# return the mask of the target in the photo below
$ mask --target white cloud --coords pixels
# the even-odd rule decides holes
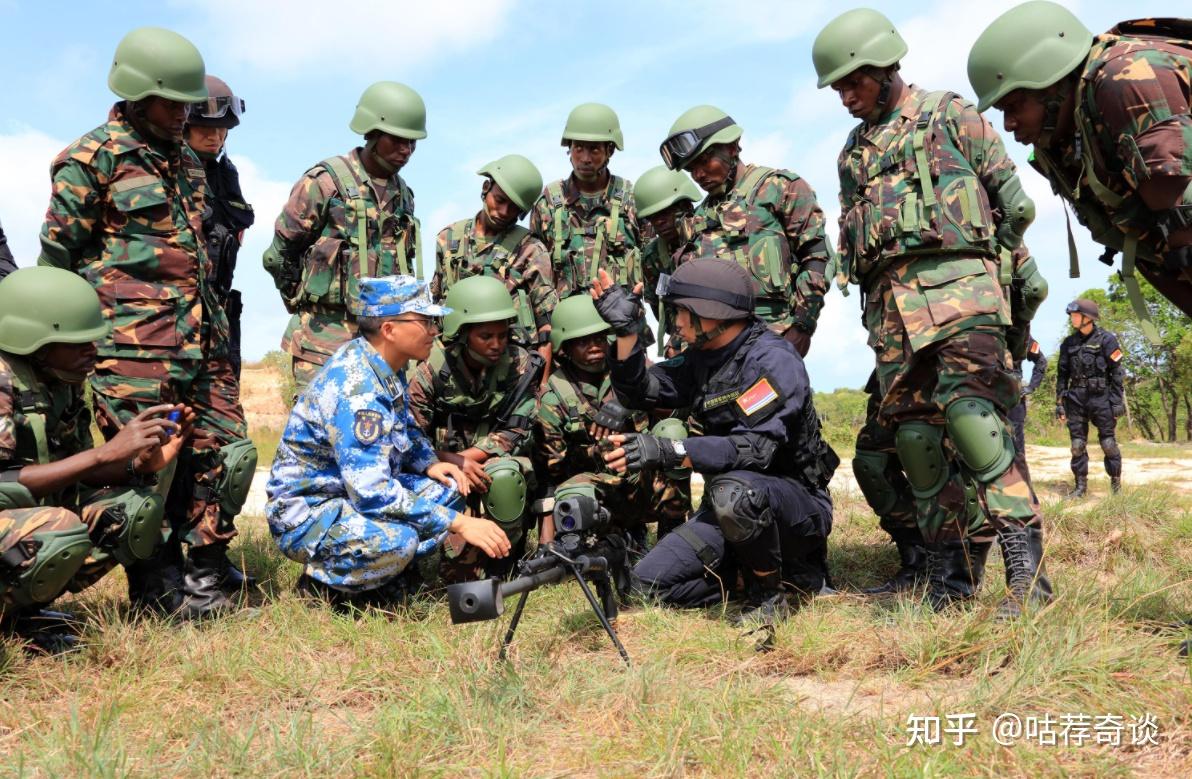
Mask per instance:
[[[680,3],[675,13],[681,13],[684,20],[701,19],[719,35],[727,35],[747,41],[783,41],[795,38],[818,29],[822,22],[823,11],[829,4],[823,0],[739,0],[730,5],[718,0],[690,0]]]
[[[0,202],[0,218],[12,251],[20,267],[35,265],[40,249],[38,237],[50,196],[49,168],[53,159],[68,143],[27,126],[14,126],[9,131],[0,133]]]
[[[185,7],[205,15],[214,33],[208,37],[211,61],[238,62],[265,71],[292,73],[313,66],[346,72],[356,68],[368,68],[370,72],[415,65],[462,50],[500,35],[514,0],[457,0],[447,3],[393,2],[389,0],[359,0],[344,8],[332,11],[323,0],[210,0]]]

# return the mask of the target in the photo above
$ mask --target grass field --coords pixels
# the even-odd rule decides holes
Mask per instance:
[[[968,610],[936,616],[911,599],[878,602],[847,594],[819,598],[778,629],[773,651],[763,653],[716,614],[639,608],[623,613],[618,628],[635,664],[626,671],[572,584],[535,593],[508,664],[495,659],[505,622],[453,627],[442,605],[426,603],[399,614],[368,612],[355,619],[305,604],[291,592],[299,568],[276,555],[261,519],[247,518],[236,550],[265,581],[246,609],[215,623],[178,626],[126,614],[120,572],[66,605],[87,617],[86,648],[67,658],[27,657],[16,644],[0,645],[0,774],[18,776],[641,776],[1191,776],[1192,772],[1192,662],[1176,656],[1182,633],[1170,625],[1192,615],[1192,502],[1155,484],[1096,502],[1047,505],[1049,568],[1059,596],[1051,607],[1013,624],[992,621],[1003,575],[999,561],[990,566],[980,600]],[[831,556],[838,587],[865,587],[891,571],[896,561],[868,511],[856,496],[838,495]],[[962,744],[908,745],[908,717],[972,714],[977,732]],[[1056,747],[1021,738],[1016,746],[1001,746],[990,736],[994,720],[1002,713],[1053,718]],[[1077,747],[1070,726],[1065,747],[1061,716],[1121,716],[1121,729],[1108,720]],[[1131,723],[1149,713],[1158,725],[1157,744],[1132,745]],[[1117,731],[1121,746],[1095,745]]]

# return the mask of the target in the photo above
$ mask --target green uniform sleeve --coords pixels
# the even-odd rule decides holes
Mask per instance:
[[[102,215],[101,186],[93,168],[78,160],[68,158],[63,161],[56,162],[52,171],[52,193],[41,235],[43,247],[48,245],[58,250],[43,250],[38,260],[40,265],[50,265],[76,271],[84,251],[93,241],[93,232]]]

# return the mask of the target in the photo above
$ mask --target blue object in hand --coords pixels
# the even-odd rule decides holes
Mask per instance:
[[[179,410],[174,410],[167,415],[167,419],[177,425],[174,435],[180,435],[181,431],[181,424],[182,412]]]

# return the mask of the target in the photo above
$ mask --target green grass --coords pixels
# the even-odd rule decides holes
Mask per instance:
[[[1003,570],[992,562],[979,601],[968,609],[936,616],[912,599],[876,601],[849,594],[818,598],[778,629],[774,649],[764,654],[716,613],[639,608],[623,613],[618,628],[635,664],[625,670],[573,585],[534,592],[508,664],[495,659],[505,622],[454,627],[441,604],[423,603],[397,615],[374,611],[352,618],[308,605],[291,592],[299,568],[276,554],[261,519],[246,519],[234,552],[263,579],[262,590],[232,617],[196,626],[133,618],[125,610],[122,573],[115,572],[94,589],[64,603],[88,620],[84,650],[65,658],[27,657],[15,643],[0,644],[0,775],[81,777],[222,776],[964,776],[1187,776],[1192,774],[1192,664],[1175,656],[1181,633],[1169,627],[1192,605],[1192,502],[1157,485],[1094,502],[1047,505],[1049,566],[1059,596],[1052,606],[1011,625],[992,620]],[[1145,748],[998,746],[988,735],[994,716],[1004,713],[1155,715],[1160,726],[1160,745]],[[839,495],[830,555],[838,587],[867,587],[892,571],[896,560],[863,503]],[[963,746],[907,747],[907,716],[973,712],[983,732]]]

